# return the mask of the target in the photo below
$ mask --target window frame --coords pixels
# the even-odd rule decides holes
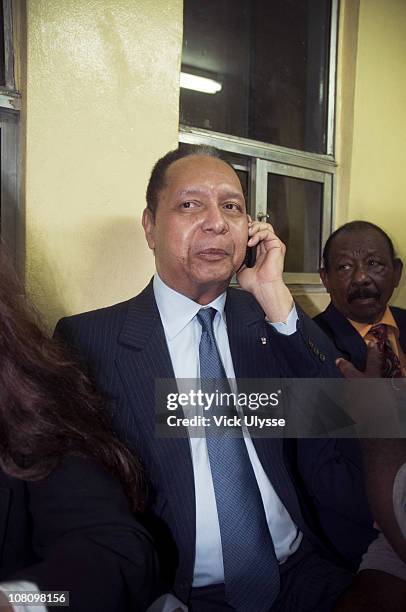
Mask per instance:
[[[3,7],[5,66],[5,84],[0,87],[0,119],[1,141],[0,149],[1,163],[0,175],[1,185],[1,239],[5,242],[9,254],[16,268],[20,273],[23,269],[24,241],[23,231],[24,233],[23,214],[20,189],[20,125],[21,95],[16,88],[14,61],[13,0],[1,0]]]
[[[253,218],[261,219],[267,216],[265,212],[267,205],[263,200],[262,194],[267,193],[268,173],[316,182],[323,185],[323,191],[322,208],[323,212],[321,222],[321,244],[325,244],[326,241],[331,232],[331,209],[333,185],[333,174],[329,172],[298,167],[273,161],[269,161],[257,158],[255,162],[256,167],[254,183],[251,188],[251,207]],[[284,280],[289,284],[302,284],[304,279],[307,284],[320,284],[321,280],[318,273],[291,272],[284,272]],[[319,261],[321,261],[322,250],[320,245],[318,256]]]
[[[273,164],[272,172],[286,168],[286,176],[293,176],[311,181],[315,171],[319,174],[319,179],[324,185],[323,194],[322,237],[319,252],[319,260],[321,264],[321,255],[324,244],[331,232],[336,198],[336,188],[337,166],[334,153],[335,143],[336,78],[339,0],[332,0],[329,51],[328,109],[327,120],[327,138],[325,154],[313,153],[249,139],[179,124],[179,142],[183,144],[196,144],[213,146],[221,150],[250,158],[249,167],[244,168],[236,163],[235,168],[248,170],[250,175],[250,194],[251,214],[256,218],[263,218],[267,207],[266,196],[267,198],[266,181],[264,175],[265,164]],[[306,289],[313,291],[324,291],[318,273],[285,273],[284,277],[286,282],[297,290]]]

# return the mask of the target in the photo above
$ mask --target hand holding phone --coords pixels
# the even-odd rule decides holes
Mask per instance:
[[[249,221],[249,231],[246,255],[244,260],[240,268],[237,272],[237,279],[241,287],[253,293],[256,287],[277,281],[283,284],[283,271],[284,257],[286,249],[284,245],[275,233],[273,228],[269,223],[256,221]]]
[[[293,298],[283,279],[283,266],[286,247],[275,233],[273,227],[265,222],[249,221],[249,237],[247,250],[256,249],[256,258],[253,266],[253,260],[252,253],[247,252],[245,262],[237,272],[237,280],[241,288],[253,294],[265,313],[270,322],[286,321],[293,306]]]

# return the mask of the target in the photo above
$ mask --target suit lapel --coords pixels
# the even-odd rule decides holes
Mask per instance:
[[[237,379],[250,378],[262,378],[271,377],[270,371],[276,376],[274,358],[270,349],[266,323],[263,312],[257,303],[243,291],[232,289],[227,292],[226,308],[225,306],[228,337],[232,356],[235,375]],[[262,342],[266,338],[266,345]]]
[[[360,335],[344,316],[339,313],[331,302],[323,314],[323,319],[328,325],[334,339],[334,343],[339,351],[342,352],[344,357],[353,363],[355,367],[363,371],[365,367],[366,351],[366,346],[364,341]]]
[[[392,313],[397,325],[399,329],[399,342],[401,347],[404,354],[406,354],[406,311],[395,307],[389,307]]]
[[[148,470],[152,475],[156,473],[158,482],[151,482],[156,490],[164,490],[171,503],[171,507],[175,509],[182,506],[189,518],[179,527],[189,542],[194,542],[195,524],[195,506],[193,470],[188,438],[157,438],[155,434],[155,416],[156,380],[161,378],[170,379],[173,390],[177,390],[172,366],[163,328],[153,294],[152,283],[131,302],[128,315],[119,338],[122,350],[116,364],[124,386],[130,408],[129,421],[129,431],[136,431],[136,445],[143,449],[142,455],[149,458],[153,469]]]

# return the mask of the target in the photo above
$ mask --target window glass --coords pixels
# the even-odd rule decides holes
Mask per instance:
[[[329,47],[331,11],[331,0],[206,0],[202,2],[195,0],[184,0],[184,28],[180,104],[180,120],[181,124],[316,153],[326,153]],[[193,77],[204,77],[203,85],[214,87],[214,94],[196,90],[202,85]]]
[[[269,216],[269,220],[278,235],[287,247],[285,259],[285,271],[299,273],[307,272],[316,273],[319,267],[319,257],[321,234],[323,191],[323,184],[317,182],[276,174],[268,173],[267,196],[267,212]]]

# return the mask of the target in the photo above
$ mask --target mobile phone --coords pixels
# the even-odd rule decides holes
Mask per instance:
[[[246,267],[250,268],[254,267],[256,259],[256,246],[252,247],[247,247],[244,263]]]

